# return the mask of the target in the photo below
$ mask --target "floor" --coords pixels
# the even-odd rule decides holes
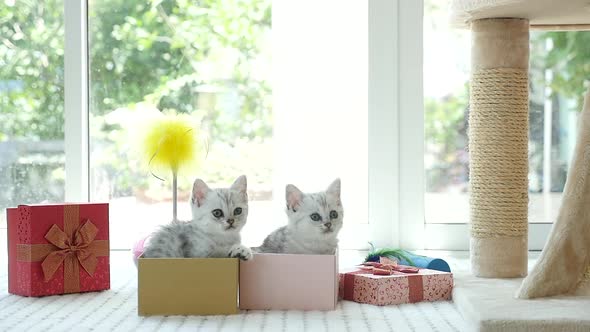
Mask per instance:
[[[415,331],[466,331],[465,323],[453,302],[439,302],[380,307],[345,301],[340,301],[335,311],[326,312],[314,311],[243,311],[239,314],[230,316],[188,317],[177,316],[165,317],[138,317],[137,312],[137,281],[136,270],[132,262],[129,251],[111,251],[111,290],[102,292],[38,298],[27,298],[7,294],[7,267],[5,263],[0,266],[0,331],[69,331],[73,329],[80,331],[175,331],[179,330],[220,331]],[[467,252],[446,253],[436,252],[438,256],[446,258],[455,272],[466,272],[468,268]],[[353,265],[361,259],[363,254],[357,251],[347,251],[340,254],[341,266]],[[3,231],[0,235],[0,263],[6,261],[6,235]]]

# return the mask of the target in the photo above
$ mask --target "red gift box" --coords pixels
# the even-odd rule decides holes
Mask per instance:
[[[16,208],[7,208],[8,230],[8,284],[9,293],[25,296],[39,296],[105,290],[110,288],[108,203],[88,203],[86,204],[37,205],[21,205]]]
[[[391,275],[377,275],[370,271],[355,268],[348,271],[340,272],[339,289],[339,297],[346,300],[377,305],[386,305],[432,301],[451,300],[453,284],[453,278],[451,273],[444,272],[426,269],[419,269],[417,273],[408,273],[393,271]]]

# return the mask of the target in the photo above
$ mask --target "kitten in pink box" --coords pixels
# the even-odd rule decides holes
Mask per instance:
[[[252,248],[254,252],[267,253],[308,254],[322,254],[331,255],[335,254],[338,243],[337,236],[343,225],[343,209],[340,196],[341,188],[341,179],[336,179],[325,191],[314,193],[304,193],[292,184],[286,185],[286,196],[288,224],[279,228],[268,235],[260,247]]]

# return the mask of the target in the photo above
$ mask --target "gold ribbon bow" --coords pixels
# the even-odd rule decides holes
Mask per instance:
[[[64,293],[80,292],[79,274],[81,265],[89,275],[93,277],[98,261],[97,256],[108,256],[109,246],[108,240],[94,240],[99,229],[88,219],[80,227],[79,206],[75,205],[65,205],[64,210],[64,228],[63,232],[55,223],[44,236],[52,244],[17,244],[17,260],[25,262],[41,262],[45,282],[51,280],[58,268],[64,264]]]

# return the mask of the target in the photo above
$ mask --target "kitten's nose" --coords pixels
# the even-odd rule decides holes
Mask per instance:
[[[234,219],[228,219],[227,222],[230,226],[233,225],[234,221]]]
[[[331,228],[332,224],[333,223],[329,222],[324,224],[329,230]]]

